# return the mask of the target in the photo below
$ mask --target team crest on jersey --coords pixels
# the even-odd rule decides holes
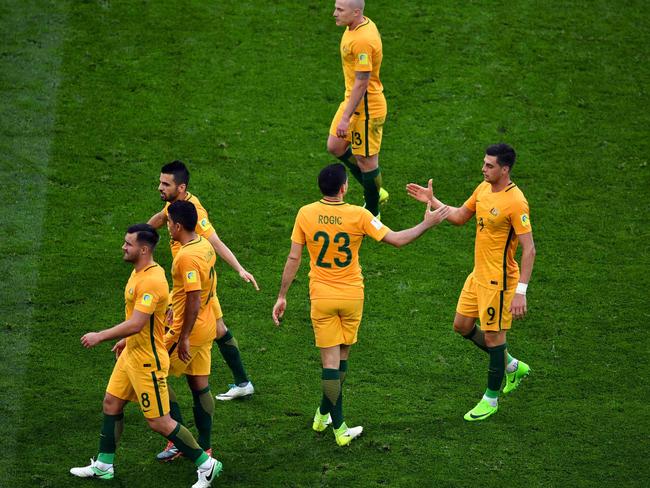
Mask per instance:
[[[128,293],[129,295],[133,295],[134,294],[134,290],[133,288],[129,288]]]
[[[197,281],[197,272],[193,270],[192,271],[188,271],[186,274],[186,282],[189,283],[196,283]]]
[[[499,212],[497,208],[495,207],[490,210],[490,214],[491,214],[496,217],[497,216],[499,215]]]
[[[529,216],[526,214],[522,214],[521,217],[521,222],[522,226],[527,227],[530,225]]]
[[[142,299],[141,301],[142,305],[149,306],[152,304],[153,297],[151,294],[147,293],[145,293],[144,295],[143,293]]]
[[[369,63],[369,59],[367,54],[365,53],[359,53],[358,58],[358,64],[361,65],[368,65]]]
[[[208,219],[206,218],[204,218],[199,221],[199,223],[200,227],[204,230],[207,230],[210,225],[210,223]]]

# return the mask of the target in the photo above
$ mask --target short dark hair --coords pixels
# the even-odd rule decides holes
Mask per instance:
[[[140,223],[138,224],[132,225],[127,229],[127,233],[131,234],[136,232],[136,239],[138,243],[142,245],[150,246],[152,253],[159,241],[159,235],[155,228],[148,224],[144,223]]]
[[[486,149],[485,154],[492,156],[496,156],[497,162],[501,167],[506,166],[511,170],[515,163],[516,158],[516,154],[514,149],[507,144],[503,143],[499,143],[490,146]]]
[[[318,178],[318,183],[320,190],[324,196],[336,196],[341,188],[347,180],[347,173],[344,165],[340,163],[335,163],[323,168],[320,172]]]
[[[166,174],[170,174],[173,176],[174,182],[178,185],[182,184],[189,185],[190,173],[186,166],[181,160],[175,160],[165,165],[161,169],[161,173]]]
[[[198,219],[198,216],[196,208],[191,202],[183,200],[178,200],[169,205],[168,210],[169,218],[175,223],[179,223],[186,231],[193,231],[196,227]]]

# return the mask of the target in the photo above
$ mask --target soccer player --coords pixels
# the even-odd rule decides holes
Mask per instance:
[[[343,409],[342,387],[348,368],[348,360],[351,346],[356,343],[358,330],[362,316],[364,297],[364,287],[359,260],[359,249],[364,236],[368,235],[374,239],[400,248],[413,241],[446,218],[449,210],[444,206],[433,212],[427,209],[422,222],[411,228],[397,232],[391,231],[366,209],[345,203],[343,199],[348,189],[348,183],[345,167],[339,163],[325,167],[319,174],[318,183],[323,196],[321,200],[302,207],[297,214],[291,238],[291,249],[283,272],[280,290],[271,315],[278,326],[286,308],[286,295],[299,267],[303,249],[306,244],[310,257],[310,285],[311,315],[316,345],[320,350],[322,365],[322,401],[314,416],[313,429],[318,432],[324,431],[331,422],[333,427],[336,443],[341,446],[347,445],[363,431],[362,427],[348,427],[344,420]]]
[[[195,230],[197,234],[205,238],[213,247],[216,253],[236,271],[244,281],[252,283],[257,291],[259,288],[253,275],[244,269],[231,251],[220,239],[210,221],[207,213],[197,197],[187,191],[190,174],[184,163],[178,160],[162,166],[158,188],[162,200],[167,202],[161,211],[150,218],[148,223],[157,228],[162,227],[168,221],[167,214],[169,205],[176,201],[189,201],[196,207],[198,214],[198,222]],[[213,301],[217,323],[217,332],[216,341],[220,352],[234,377],[234,383],[230,385],[227,392],[217,395],[216,399],[226,401],[254,394],[254,388],[246,373],[240,354],[237,341],[224,323],[218,299],[215,294]],[[173,237],[170,241],[172,256],[176,254],[180,248],[180,244]]]
[[[91,348],[102,342],[123,337],[113,348],[118,357],[108,384],[103,402],[104,418],[100,436],[98,460],[91,459],[90,466],[70,468],[71,475],[86,478],[112,479],[115,475],[113,466],[117,443],[123,429],[124,407],[128,401],[139,402],[142,411],[151,429],[159,433],[175,444],[184,456],[192,460],[198,468],[198,480],[192,488],[208,487],[222,470],[222,464],[200,448],[192,434],[181,424],[171,418],[169,414],[168,390],[166,381],[169,365],[169,357],[164,344],[165,317],[168,301],[168,285],[163,268],[153,260],[153,253],[159,237],[155,229],[146,224],[137,224],[128,228],[122,248],[124,261],[130,262],[134,268],[124,290],[126,320],[111,328],[96,332],[90,332],[80,337],[83,347]]]
[[[475,261],[472,273],[467,277],[458,301],[453,329],[489,355],[487,388],[480,402],[463,417],[468,421],[476,421],[485,419],[497,411],[499,394],[505,373],[506,383],[503,391],[506,395],[516,389],[530,370],[527,364],[511,356],[507,350],[506,335],[514,319],[523,318],[527,311],[526,292],[533,268],[535,253],[528,203],[522,192],[511,179],[511,173],[516,157],[514,149],[506,144],[497,144],[487,147],[482,169],[484,180],[460,208],[451,207],[451,213],[446,219],[454,225],[463,225],[476,215]],[[431,179],[427,188],[412,183],[407,185],[409,195],[436,208],[443,205],[433,194]],[[519,243],[522,247],[521,272],[514,257]],[[481,328],[475,325],[478,318]]]
[[[379,76],[382,59],[382,41],[376,25],[363,14],[365,1],[361,0],[336,0],[333,15],[338,26],[347,26],[340,43],[340,48],[345,84],[345,96],[331,123],[327,145],[328,151],[346,165],[354,177],[363,187],[365,206],[373,215],[380,217],[379,204],[388,200],[389,194],[382,186],[381,171],[378,160],[387,108],[382,85]]]

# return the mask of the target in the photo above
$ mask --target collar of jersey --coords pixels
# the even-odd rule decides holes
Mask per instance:
[[[321,199],[319,202],[326,205],[338,206],[339,205],[344,205],[347,203],[343,201],[339,202],[332,202]]]

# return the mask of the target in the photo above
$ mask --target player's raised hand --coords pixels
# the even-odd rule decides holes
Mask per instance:
[[[406,185],[406,189],[409,196],[421,202],[426,203],[433,200],[433,196],[432,179],[428,179],[428,184],[426,188],[414,183],[410,183]]]
[[[511,303],[510,310],[514,319],[519,319],[524,318],[527,312],[527,306],[526,295],[516,293]]]
[[[120,355],[126,346],[126,340],[127,339],[123,338],[116,343],[111,350],[111,351],[115,353],[115,358],[118,359]]]
[[[286,298],[278,298],[273,308],[272,315],[273,320],[276,326],[280,326],[281,321],[283,316],[286,309]]]
[[[443,205],[434,211],[431,210],[431,202],[427,201],[427,208],[424,217],[424,221],[433,226],[437,225],[448,217],[451,211],[451,210],[447,205]]]
[[[248,283],[252,283],[256,290],[259,291],[259,287],[253,275],[242,268],[239,272],[240,277],[246,282]]]
[[[102,341],[101,334],[97,332],[90,332],[81,337],[81,344],[87,348],[91,348],[98,344]]]

